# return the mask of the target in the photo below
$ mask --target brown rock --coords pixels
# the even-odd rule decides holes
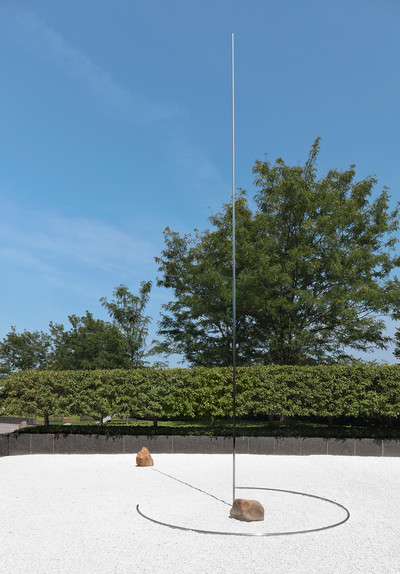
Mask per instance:
[[[233,505],[230,511],[230,516],[236,519],[244,521],[264,521],[264,508],[258,501],[254,500],[238,499],[233,500]]]
[[[154,462],[149,451],[146,447],[143,447],[139,452],[136,457],[136,462],[137,466],[142,466],[140,467],[149,466],[153,466]]]

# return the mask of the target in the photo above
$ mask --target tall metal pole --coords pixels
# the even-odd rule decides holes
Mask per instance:
[[[232,291],[233,295],[232,300],[232,318],[233,322],[232,331],[232,354],[233,376],[233,388],[232,392],[233,406],[233,500],[235,500],[236,480],[235,476],[236,434],[236,265],[235,242],[235,114],[234,71],[234,35],[232,32],[231,41],[231,64],[232,86],[232,281],[233,287]]]

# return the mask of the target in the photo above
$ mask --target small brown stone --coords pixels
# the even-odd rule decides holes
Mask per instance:
[[[236,519],[249,522],[252,521],[264,521],[264,508],[258,501],[254,500],[238,499],[233,500],[233,505],[230,511],[230,516]]]
[[[139,452],[136,457],[136,462],[137,466],[142,466],[140,467],[149,466],[153,466],[154,462],[149,451],[146,447],[143,447]]]

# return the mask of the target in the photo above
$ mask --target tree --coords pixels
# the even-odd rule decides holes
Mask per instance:
[[[50,330],[52,338],[53,348],[51,369],[60,370],[85,370],[127,368],[128,362],[125,340],[116,326],[99,319],[94,319],[92,314],[86,311],[86,315],[82,317],[72,315],[68,317],[71,326],[71,330],[65,330],[63,325],[50,323]]]
[[[40,331],[17,333],[14,326],[0,344],[0,377],[17,370],[41,369],[48,368],[59,370],[84,370],[130,368],[147,365],[145,358],[157,352],[156,347],[147,345],[146,340],[150,318],[144,314],[151,288],[151,282],[142,282],[138,296],[133,295],[124,284],[116,287],[113,293],[115,298],[109,303],[105,297],[99,299],[113,319],[112,323],[95,318],[88,310],[82,318],[75,315],[69,316],[70,329],[66,329],[63,325],[51,322],[49,326],[50,335]],[[162,362],[153,366],[165,366]],[[152,345],[158,343],[153,340]]]
[[[395,348],[393,353],[396,358],[399,359],[400,359],[400,329],[398,328],[397,328],[394,336]]]
[[[216,230],[201,233],[197,231],[192,235],[181,236],[167,227],[164,233],[166,247],[162,253],[162,257],[156,259],[163,277],[158,279],[158,285],[172,289],[176,299],[163,306],[165,312],[160,323],[159,334],[164,336],[165,340],[160,345],[164,352],[183,354],[190,364],[197,366],[227,366],[231,364],[232,358],[232,217],[231,206],[226,205],[224,211],[209,218]],[[247,364],[256,360],[260,352],[258,326],[249,313],[248,299],[251,295],[244,277],[254,232],[254,218],[247,204],[244,194],[236,201],[236,236],[237,240],[236,259],[237,285],[237,364]]]
[[[317,179],[317,160],[320,143],[318,138],[314,143],[304,166],[288,166],[280,157],[273,166],[267,161],[256,161],[253,171],[256,176],[255,211],[251,210],[243,190],[236,202],[237,223],[236,248],[238,363],[308,364],[337,362],[352,359],[350,350],[366,351],[387,346],[389,338],[385,333],[385,324],[379,315],[390,315],[395,319],[400,317],[400,282],[392,273],[400,264],[394,250],[397,241],[393,233],[398,229],[399,204],[390,212],[388,191],[385,187],[373,201],[371,196],[377,181],[373,176],[356,182],[354,164],[346,171],[331,170],[321,179]],[[230,205],[225,205],[222,212],[210,218],[214,230],[183,237],[167,228],[165,232],[165,248],[157,261],[162,275],[157,284],[174,290],[175,300],[165,305],[159,331],[165,338],[164,347],[183,354],[192,365],[225,365],[231,361],[232,297],[231,260],[232,219]]]
[[[113,292],[114,299],[109,302],[105,296],[100,299],[102,306],[106,308],[109,314],[113,319],[115,327],[118,328],[125,341],[129,367],[133,368],[146,365],[145,357],[152,353],[147,343],[148,327],[151,318],[145,315],[145,309],[148,304],[152,283],[149,281],[140,283],[139,295],[135,295],[128,290],[127,286],[122,284],[116,287]]]
[[[16,333],[16,329],[13,325],[10,331],[0,343],[0,373],[7,374],[18,370],[37,369],[42,369],[47,367],[49,362],[49,354],[51,343],[50,336],[40,331],[29,331],[25,330],[21,333]]]

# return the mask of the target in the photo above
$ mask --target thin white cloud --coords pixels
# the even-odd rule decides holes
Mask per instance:
[[[51,267],[43,262],[40,258],[34,256],[32,252],[13,246],[9,246],[2,240],[0,235],[0,259],[4,261],[12,261],[14,265],[16,265],[21,268],[29,269],[33,269],[36,271],[47,275],[52,274],[53,271]],[[7,232],[8,230],[3,228],[3,231]]]
[[[45,23],[31,10],[24,10],[13,6],[8,8],[9,31],[23,44],[43,59],[53,63],[71,77],[76,79],[98,98],[135,122],[155,122],[177,116],[183,113],[174,106],[147,101],[139,96],[132,93],[118,82],[104,69],[91,60],[88,56],[76,47],[72,45],[60,34]]]
[[[97,64],[84,52],[71,44],[58,32],[37,16],[33,10],[27,10],[8,4],[6,8],[0,6],[0,17],[3,21],[3,27],[33,54],[51,63],[82,85],[98,100],[133,123],[154,125],[157,129],[158,142],[163,142],[169,162],[175,172],[181,175],[188,189],[205,191],[209,196],[217,197],[216,191],[229,189],[229,178],[222,174],[218,166],[204,149],[200,148],[186,132],[185,126],[190,118],[187,112],[175,106],[163,103],[149,102],[125,88],[103,68]]]
[[[45,239],[50,241],[49,248],[80,260],[94,266],[100,267],[106,270],[124,271],[128,265],[146,264],[153,256],[151,245],[145,242],[136,240],[129,235],[108,224],[102,222],[80,218],[73,218],[69,219],[58,217],[50,217],[48,222],[49,226],[48,235]]]
[[[204,192],[210,196],[223,197],[224,192],[229,189],[229,180],[222,173],[219,167],[209,158],[208,154],[194,143],[189,142],[188,138],[180,133],[178,129],[174,134],[170,134],[170,138],[167,147],[169,156],[173,165],[177,167],[179,172],[185,174],[190,189]],[[219,199],[218,206],[221,203]]]
[[[0,219],[0,257],[3,261],[26,269],[30,272],[34,270],[44,273],[49,277],[65,276],[65,271],[68,266],[72,268],[83,264],[92,269],[97,268],[122,278],[132,273],[134,269],[144,270],[153,264],[154,248],[148,242],[135,240],[132,236],[104,222],[75,217],[69,218],[47,214],[31,212],[14,207],[10,218],[10,210],[2,211],[3,215]]]

